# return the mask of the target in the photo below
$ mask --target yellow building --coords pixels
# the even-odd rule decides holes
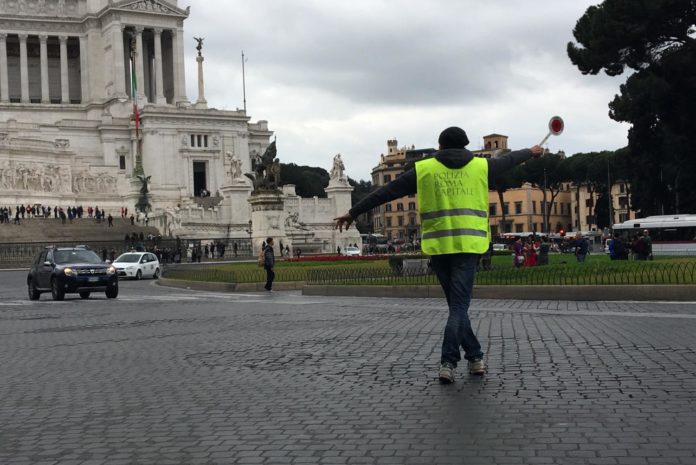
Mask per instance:
[[[597,229],[596,205],[598,201],[604,201],[602,193],[594,192],[592,186],[588,184],[582,184],[578,190],[576,186],[572,186],[572,221],[573,229],[577,231],[592,231]],[[611,224],[621,223],[628,220],[636,218],[636,212],[630,209],[629,188],[628,184],[622,180],[618,180],[612,183],[611,196],[611,216],[607,208],[604,209],[608,219],[600,221],[603,225],[611,220]]]

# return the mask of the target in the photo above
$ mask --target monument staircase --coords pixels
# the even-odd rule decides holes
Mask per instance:
[[[71,243],[80,244],[90,242],[123,242],[125,235],[135,233],[139,235],[142,231],[144,236],[152,235],[157,236],[159,232],[156,227],[139,225],[131,226],[130,220],[117,217],[113,219],[113,227],[108,227],[106,219],[97,224],[96,218],[74,219],[71,224],[68,220],[63,225],[61,219],[53,218],[26,218],[22,220],[20,225],[14,225],[12,218],[9,224],[0,224],[0,244],[19,243],[43,243],[48,245],[54,243]]]

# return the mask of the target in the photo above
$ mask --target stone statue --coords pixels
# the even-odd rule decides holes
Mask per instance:
[[[330,179],[335,180],[333,179],[339,180],[344,178],[344,173],[345,167],[341,158],[340,152],[339,154],[335,155],[333,159],[333,165],[332,169],[330,173]]]
[[[242,161],[235,155],[228,151],[226,154],[230,159],[230,175],[233,180],[237,179],[242,177]]]
[[[281,181],[280,174],[280,163],[276,156],[277,155],[276,142],[274,141],[268,147],[262,156],[257,155],[257,159],[254,164],[253,169],[253,173],[245,173],[245,176],[252,180],[253,186],[253,192],[262,191],[276,191],[280,185]]]
[[[196,49],[198,52],[198,56],[202,56],[202,50],[204,38],[198,38],[194,37],[194,39],[197,43]]]
[[[152,176],[137,175],[137,177],[141,183],[140,195],[138,201],[136,205],[136,209],[141,212],[145,213],[151,210],[151,206],[149,200],[149,193],[148,184]]]

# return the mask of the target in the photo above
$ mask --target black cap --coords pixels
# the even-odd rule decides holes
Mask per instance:
[[[438,140],[439,144],[442,149],[450,149],[454,148],[458,149],[466,147],[469,143],[469,140],[464,130],[458,127],[449,127],[443,131],[440,135]]]

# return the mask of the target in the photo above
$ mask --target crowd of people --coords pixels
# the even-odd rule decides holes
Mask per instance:
[[[641,234],[634,235],[630,240],[623,238],[620,234],[615,233],[612,238],[607,241],[609,255],[612,260],[628,260],[629,256],[635,260],[652,260],[652,240],[648,230],[644,230]]]
[[[0,223],[7,224],[11,222],[17,225],[21,225],[22,220],[30,218],[40,218],[47,219],[52,218],[61,220],[62,224],[72,223],[74,219],[90,218],[95,220],[99,223],[105,221],[109,227],[113,227],[113,216],[97,206],[93,207],[89,206],[85,208],[81,205],[64,207],[24,204],[10,207],[4,206],[0,208]],[[121,207],[121,216],[124,220],[128,218],[128,207]],[[129,218],[132,226],[135,222],[135,217],[132,213]]]

